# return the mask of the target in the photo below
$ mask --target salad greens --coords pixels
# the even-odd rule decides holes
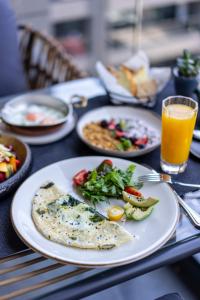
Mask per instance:
[[[121,151],[125,151],[129,149],[132,145],[132,144],[130,140],[125,138],[120,138],[120,142],[121,143],[117,144],[117,149]]]
[[[76,185],[80,192],[85,198],[89,200],[95,205],[100,202],[104,201],[108,201],[108,198],[114,197],[115,198],[122,198],[122,192],[126,186],[132,186],[134,185],[132,181],[132,176],[135,170],[135,165],[131,164],[125,171],[112,166],[112,162],[108,160],[105,160],[95,169],[88,173],[87,178],[82,184]],[[80,171],[79,176],[80,178]]]

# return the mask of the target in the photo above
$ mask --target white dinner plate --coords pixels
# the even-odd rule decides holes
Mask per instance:
[[[146,154],[152,151],[160,145],[161,127],[161,122],[160,117],[148,110],[140,108],[136,108],[128,106],[104,106],[104,107],[92,110],[83,115],[79,120],[77,124],[77,132],[81,140],[94,150],[107,155],[112,155],[122,157],[134,157]],[[133,151],[127,151],[109,150],[103,149],[94,145],[87,141],[83,134],[83,129],[88,123],[100,121],[104,119],[107,120],[111,120],[112,118],[131,119],[136,119],[140,120],[150,128],[154,130],[158,139],[154,142],[152,144],[148,144],[145,148]]]
[[[170,187],[166,183],[146,184],[142,189],[144,196],[151,196],[161,199],[155,207],[151,215],[143,221],[130,221],[120,224],[128,231],[135,236],[134,240],[115,248],[108,250],[88,250],[69,247],[64,246],[51,241],[42,236],[36,228],[31,217],[32,200],[36,191],[42,184],[48,180],[55,182],[61,189],[81,199],[76,193],[72,185],[72,178],[75,173],[82,169],[86,169],[90,170],[96,167],[107,157],[97,156],[83,157],[74,158],[58,162],[48,166],[40,170],[28,178],[17,191],[14,197],[11,208],[11,216],[13,225],[18,235],[27,246],[41,253],[45,256],[55,259],[62,263],[70,263],[78,266],[91,267],[107,267],[123,265],[144,258],[157,250],[168,241],[174,232],[179,218],[179,206],[175,195]],[[125,169],[130,165],[131,161],[115,158],[110,158],[118,168]],[[109,205],[107,202],[96,207],[100,212],[106,214],[106,208],[114,203],[125,204],[120,200],[111,200]],[[140,175],[149,173],[149,169],[136,163],[136,168],[134,178]]]

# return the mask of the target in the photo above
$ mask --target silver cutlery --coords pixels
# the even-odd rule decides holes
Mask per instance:
[[[177,193],[174,189],[172,189],[177,199],[179,204],[183,209],[186,213],[186,214],[192,222],[193,223],[195,227],[200,228],[200,214],[198,213],[187,204]],[[168,181],[159,180],[157,179],[161,177],[159,176],[164,174],[160,174],[155,172],[150,174],[148,175],[157,175],[157,177],[152,177],[148,180],[146,179],[150,177],[147,175],[139,176],[138,180],[140,181],[138,182],[166,182]],[[171,176],[168,175],[170,178],[171,180]],[[173,181],[169,182],[172,183],[172,182]],[[156,180],[154,179],[156,178]],[[189,186],[191,186],[190,184]]]
[[[200,184],[185,183],[173,180],[171,176],[167,174],[157,173],[151,173],[146,175],[140,176],[138,177],[138,181],[141,182],[164,182],[172,184],[176,184],[177,185],[189,187],[200,188]]]
[[[173,190],[174,194],[175,194],[180,205],[184,210],[188,216],[195,226],[195,227],[200,228],[200,214],[198,213],[193,209],[179,196],[175,190]]]
[[[193,137],[198,140],[200,140],[200,130],[194,130],[193,133]]]

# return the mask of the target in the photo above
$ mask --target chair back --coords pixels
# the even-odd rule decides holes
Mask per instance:
[[[53,38],[30,27],[26,25],[21,25],[19,27],[20,50],[25,72],[27,77],[28,84],[30,89],[37,89],[47,87],[54,84],[71,80],[85,77],[85,74],[77,69],[75,65],[72,62],[72,58],[65,51],[61,44]]]

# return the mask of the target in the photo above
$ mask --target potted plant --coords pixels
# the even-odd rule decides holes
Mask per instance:
[[[198,85],[198,79],[200,71],[200,58],[194,58],[191,53],[187,50],[184,50],[183,53],[182,57],[177,58],[177,62],[176,65],[173,70],[174,79],[176,94],[186,96],[192,97]]]

